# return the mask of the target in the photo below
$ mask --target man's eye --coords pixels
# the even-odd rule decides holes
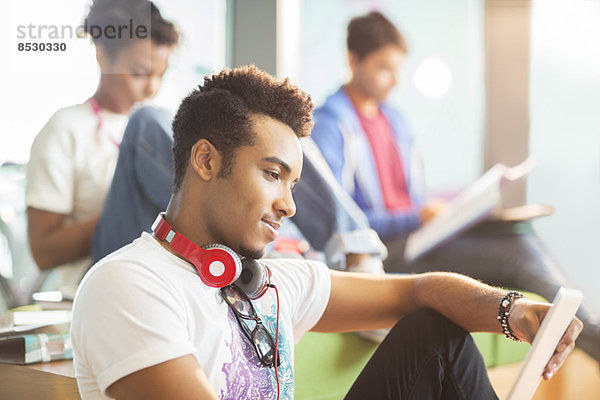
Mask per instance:
[[[271,178],[273,180],[278,180],[280,176],[278,172],[274,171],[266,170],[268,171],[265,171],[269,178]]]

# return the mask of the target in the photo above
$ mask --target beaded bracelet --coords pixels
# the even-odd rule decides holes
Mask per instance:
[[[522,342],[514,333],[510,327],[508,321],[514,300],[516,299],[525,297],[522,293],[515,291],[510,291],[502,298],[499,304],[498,313],[498,319],[500,323],[502,330],[506,337],[517,342]]]

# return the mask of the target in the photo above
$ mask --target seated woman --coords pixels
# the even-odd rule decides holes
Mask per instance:
[[[132,21],[149,27],[147,36],[136,38],[93,35],[101,77],[96,92],[86,102],[57,110],[33,141],[27,175],[26,197],[29,239],[33,256],[39,268],[43,270],[55,269],[42,286],[42,290],[53,290],[60,286],[77,284],[85,271],[90,266],[89,251],[93,233],[113,176],[121,140],[130,113],[139,102],[152,97],[157,93],[172,50],[178,41],[178,34],[173,24],[163,19],[155,5],[147,0],[95,0],[88,13],[86,27],[120,26]]]

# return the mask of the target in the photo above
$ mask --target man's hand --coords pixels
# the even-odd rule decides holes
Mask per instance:
[[[525,298],[520,298],[514,301],[512,310],[509,317],[509,325],[516,336],[520,339],[529,343],[533,341],[543,319],[546,315],[551,306],[551,304],[532,301]],[[583,324],[579,319],[575,317],[565,332],[558,344],[554,353],[544,369],[543,376],[544,380],[549,380],[563,364],[568,355],[572,352],[575,347],[575,341],[583,328]]]
[[[423,224],[427,222],[432,219],[439,214],[444,210],[447,204],[441,200],[436,199],[432,199],[425,204],[421,210],[419,215],[421,223]]]

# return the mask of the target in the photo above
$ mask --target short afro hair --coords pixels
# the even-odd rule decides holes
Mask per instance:
[[[174,192],[179,191],[189,161],[191,150],[195,143],[202,139],[208,140],[221,154],[223,162],[219,176],[227,176],[231,171],[236,150],[241,147],[254,145],[255,133],[253,127],[253,116],[267,116],[279,121],[290,127],[299,138],[308,136],[312,128],[312,115],[313,105],[310,95],[296,87],[287,79],[280,81],[254,66],[245,66],[234,69],[225,69],[218,74],[204,79],[204,83],[186,97],[182,102],[172,123],[174,141],[173,152],[175,173],[174,182]]]
[[[347,48],[349,52],[356,54],[360,61],[373,52],[390,44],[397,46],[403,53],[407,53],[407,47],[405,39],[398,29],[380,12],[374,11],[362,16],[356,17],[351,20],[347,28]]]

